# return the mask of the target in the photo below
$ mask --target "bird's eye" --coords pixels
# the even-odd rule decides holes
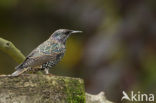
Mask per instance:
[[[70,34],[72,32],[70,31],[66,31],[65,34],[66,35]]]

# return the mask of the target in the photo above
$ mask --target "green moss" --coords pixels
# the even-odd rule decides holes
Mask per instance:
[[[85,90],[84,89],[83,80],[79,80],[80,79],[74,80],[65,79],[65,84],[70,84],[70,87],[66,86],[67,100],[68,103],[85,103],[85,91],[84,93]],[[79,83],[77,82],[79,81]]]

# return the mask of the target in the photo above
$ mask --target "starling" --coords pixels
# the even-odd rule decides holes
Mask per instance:
[[[65,46],[67,38],[73,33],[80,33],[83,31],[79,31],[64,29],[58,29],[60,30],[56,30],[50,37],[50,38],[41,44],[36,48],[28,55],[23,63],[19,65],[15,68],[16,70],[13,74],[12,72],[12,76],[17,76],[27,71],[35,71],[44,70],[46,74],[49,74],[49,69],[57,64],[61,59],[63,57],[66,50],[66,46]]]

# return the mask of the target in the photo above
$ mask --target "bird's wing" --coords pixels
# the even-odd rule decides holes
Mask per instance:
[[[16,67],[16,70],[13,74],[12,72],[12,76],[17,76],[28,70],[29,67],[34,67],[39,66],[44,63],[48,62],[50,60],[55,60],[59,54],[54,53],[50,55],[43,55],[36,57],[27,57],[25,61],[23,63]]]
[[[54,52],[50,54],[45,54],[41,53],[39,54],[40,53],[35,51],[31,53],[29,54],[31,55],[28,55],[24,62],[18,66],[17,65],[16,69],[20,69],[29,67],[33,67],[41,65],[51,60],[55,60],[59,54],[59,53]],[[38,57],[37,55],[38,54]]]
[[[45,41],[47,42],[44,42],[31,52],[26,58],[24,62],[15,68],[16,69],[20,69],[29,67],[33,67],[41,65],[51,60],[52,62],[52,60],[56,60],[57,57],[62,54],[62,50],[61,49],[59,50],[56,43],[50,44],[49,45],[49,41]]]

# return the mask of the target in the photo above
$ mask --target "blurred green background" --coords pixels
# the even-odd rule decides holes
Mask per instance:
[[[67,29],[82,30],[82,34],[73,35],[68,39],[67,46],[67,50],[64,58],[51,72],[55,74],[83,78],[85,81],[86,91],[95,94],[103,90],[110,101],[120,102],[122,95],[122,91],[139,91],[142,93],[151,93],[156,94],[156,18],[156,2],[153,0],[31,0],[0,0],[0,37],[12,41],[22,52],[25,56],[41,43],[49,37],[56,29],[65,28]],[[0,74],[9,74],[13,72],[16,65],[18,65],[14,60],[0,50]]]

